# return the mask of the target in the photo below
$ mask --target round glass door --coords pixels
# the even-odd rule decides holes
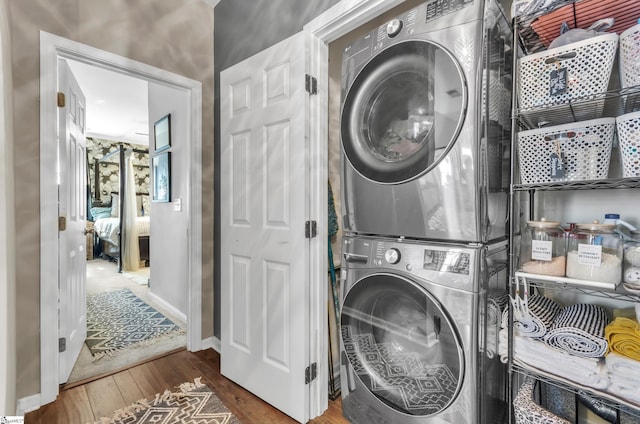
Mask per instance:
[[[437,165],[456,140],[463,122],[467,105],[467,91],[462,71],[450,53],[436,44],[424,41],[407,41],[387,48],[369,62],[356,77],[345,98],[341,119],[341,134],[344,153],[357,172],[366,178],[376,182],[387,184],[401,183],[422,175]]]
[[[344,349],[350,364],[359,379],[381,402],[399,412],[414,416],[428,416],[440,413],[450,405],[458,394],[463,382],[464,370],[464,353],[457,333],[448,316],[439,303],[430,293],[413,282],[400,276],[388,274],[374,274],[357,282],[346,296],[341,313],[341,330]]]

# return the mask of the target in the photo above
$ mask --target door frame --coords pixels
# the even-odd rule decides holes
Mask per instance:
[[[403,2],[404,0],[342,0],[304,26],[303,30],[311,35],[309,58],[309,73],[317,79],[318,86],[316,98],[310,102],[309,119],[309,137],[311,142],[309,146],[310,211],[320,211],[317,218],[319,222],[327,222],[328,182],[328,161],[329,76],[328,57],[329,43],[354,30]],[[309,396],[310,402],[309,418],[312,419],[322,414],[328,407],[328,393],[325,382],[328,381],[329,372],[333,372],[321,358],[325,358],[328,351],[328,326],[326,316],[327,285],[328,277],[326,244],[322,243],[311,243],[309,276],[310,290],[310,334],[317,334],[316,338],[311,336],[309,349],[311,358],[318,358],[318,378],[311,383]],[[327,240],[326,225],[319,225],[320,230],[318,236],[321,240]]]
[[[40,252],[40,406],[55,401],[59,391],[58,380],[59,357],[58,350],[58,239],[57,208],[58,198],[55,168],[50,165],[56,162],[57,136],[57,117],[56,96],[58,81],[57,58],[71,59],[145,80],[159,83],[187,91],[190,97],[188,150],[189,154],[188,196],[189,210],[188,249],[188,281],[187,348],[191,351],[202,350],[202,303],[201,299],[202,285],[202,231],[201,190],[202,172],[200,159],[202,148],[202,86],[200,82],[111,53],[42,31],[40,38]]]

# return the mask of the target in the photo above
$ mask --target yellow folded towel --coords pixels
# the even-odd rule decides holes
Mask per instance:
[[[605,327],[605,334],[609,347],[609,352],[615,352],[627,357],[640,361],[640,323],[631,319],[622,317],[618,317]]]

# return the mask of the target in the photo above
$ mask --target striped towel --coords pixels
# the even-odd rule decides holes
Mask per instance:
[[[559,305],[553,300],[543,296],[537,295],[532,295],[527,302],[527,309],[520,314],[514,314],[516,318],[515,326],[519,331],[519,335],[527,337],[538,338],[544,337],[547,333],[561,309]]]
[[[604,333],[605,328],[610,321],[605,310],[597,305],[585,304],[576,304],[562,308],[544,339],[547,344],[553,347],[567,352],[572,355],[583,357],[603,357],[609,348]]]
[[[628,318],[618,317],[605,328],[605,337],[609,345],[609,352],[614,352],[640,362],[640,324],[636,321]]]

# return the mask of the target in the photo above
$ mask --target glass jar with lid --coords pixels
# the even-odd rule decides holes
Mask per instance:
[[[624,242],[623,280],[625,289],[635,292],[640,292],[640,230],[630,231],[630,238]]]
[[[565,232],[558,221],[547,221],[544,217],[539,221],[527,221],[527,226],[523,236],[523,241],[520,253],[520,267],[523,272],[553,276],[565,277],[566,257],[566,243]]]
[[[583,280],[594,281],[616,284],[620,283],[622,274],[623,244],[621,236],[617,233],[615,224],[600,224],[597,220],[589,224],[577,224],[575,229],[568,241],[567,267],[566,271],[567,277]]]

